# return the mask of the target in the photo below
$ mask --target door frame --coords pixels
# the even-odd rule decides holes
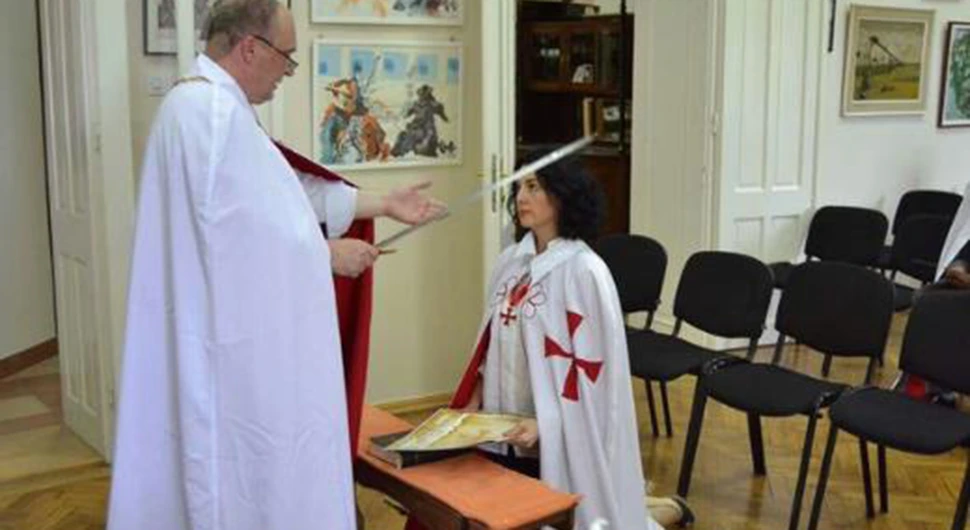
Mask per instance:
[[[85,100],[92,103],[92,119],[88,126],[92,137],[89,206],[90,210],[93,284],[92,296],[98,317],[94,321],[94,331],[101,372],[98,376],[102,417],[103,447],[93,447],[110,461],[113,447],[115,418],[115,385],[119,372],[123,340],[127,287],[134,213],[134,182],[131,137],[127,19],[126,0],[98,0],[82,7],[83,22],[92,30],[76,36],[80,41],[73,43],[87,53],[86,62],[92,66],[91,83],[85,86]],[[55,86],[51,78],[49,36],[53,31],[50,4],[56,0],[37,0],[43,69],[45,136],[49,138],[51,134],[50,113],[63,110],[53,103],[49,91]],[[52,171],[50,142],[46,141],[45,155],[48,171]],[[66,391],[63,374],[61,380],[62,394]]]
[[[484,0],[480,3],[482,36],[481,50],[482,72],[481,100],[484,111],[482,115],[482,170],[480,174],[484,183],[492,183],[513,172],[516,154],[515,117],[516,28],[517,4],[515,0]],[[507,190],[495,191],[483,197],[483,291],[487,298],[488,280],[497,258],[502,248],[509,243],[507,229],[508,216],[504,206]]]

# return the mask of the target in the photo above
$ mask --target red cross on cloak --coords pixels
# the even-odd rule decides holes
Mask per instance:
[[[573,401],[579,401],[579,371],[582,370],[593,384],[597,381],[603,365],[603,361],[594,361],[578,358],[575,352],[567,352],[561,346],[548,336],[544,338],[545,346],[545,357],[563,357],[569,359],[571,362],[562,393],[563,398]],[[579,326],[583,319],[582,315],[567,311],[567,322],[570,340],[574,344],[575,331]]]
[[[508,305],[505,311],[499,315],[504,326],[509,326],[511,322],[517,320],[517,316],[513,311],[523,300],[528,292],[530,287],[530,280],[529,275],[525,275],[517,283],[512,290],[508,300]]]

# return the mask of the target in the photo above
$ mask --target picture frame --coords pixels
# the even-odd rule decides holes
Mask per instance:
[[[313,42],[312,109],[311,123],[315,160],[335,170],[378,169],[461,164],[463,143],[462,105],[464,60],[462,43],[457,41],[377,41],[345,39],[319,39]]]
[[[459,26],[463,24],[465,6],[466,0],[311,0],[311,22],[322,24],[375,24]]]
[[[938,117],[937,125],[941,128],[962,127],[970,127],[970,22],[964,21],[950,21],[947,26],[940,86]]]
[[[920,114],[926,111],[927,101],[931,41],[935,11],[852,5],[848,13],[842,95],[842,116],[857,116]]]
[[[176,55],[177,46],[175,0],[143,0],[143,54],[148,55],[164,56],[169,55]],[[214,0],[193,0],[195,11],[194,16],[198,50],[202,49],[200,34],[202,25],[208,13],[208,9]]]

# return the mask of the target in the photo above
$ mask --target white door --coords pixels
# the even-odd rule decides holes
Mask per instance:
[[[97,166],[99,124],[95,119],[92,78],[93,64],[89,47],[93,41],[92,3],[69,0],[45,0],[41,2],[42,42],[44,65],[49,199],[53,244],[53,258],[64,419],[68,426],[102,454],[106,449],[105,406],[102,384],[106,367],[100,350],[103,346],[95,297],[98,290],[95,257],[93,250],[92,173]]]
[[[824,2],[791,2],[787,0],[743,0],[723,3],[724,42],[731,44],[722,48],[723,88],[719,106],[722,139],[719,152],[720,186],[718,246],[723,249],[743,252],[768,262],[794,259],[798,253],[805,222],[810,215],[816,167],[815,147],[823,26]]]
[[[481,0],[482,47],[482,86],[481,91],[483,142],[483,182],[493,182],[514,171],[515,155],[515,80],[516,0]],[[503,188],[483,198],[484,223],[483,252],[485,278],[486,283],[502,246],[508,244],[509,220],[505,206],[508,190]]]
[[[723,86],[715,119],[721,124],[718,160],[720,178],[719,205],[715,230],[718,248],[751,255],[767,263],[794,260],[799,254],[814,200],[814,186],[817,163],[816,146],[823,37],[824,2],[792,2],[788,0],[741,0],[722,3],[724,42],[730,45],[722,47]],[[779,293],[775,291],[761,343],[773,343],[777,336],[773,323]]]

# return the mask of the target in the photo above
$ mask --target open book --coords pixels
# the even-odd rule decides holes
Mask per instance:
[[[386,448],[392,451],[432,451],[469,448],[483,443],[504,441],[506,433],[526,418],[521,416],[458,411],[453,409],[441,409],[405,436],[399,439]]]
[[[394,433],[373,437],[368,449],[370,454],[400,469],[420,464],[429,463],[463,454],[482,443],[503,441],[506,433],[526,418],[520,416],[495,414],[463,412],[451,409],[441,409],[411,431]]]

